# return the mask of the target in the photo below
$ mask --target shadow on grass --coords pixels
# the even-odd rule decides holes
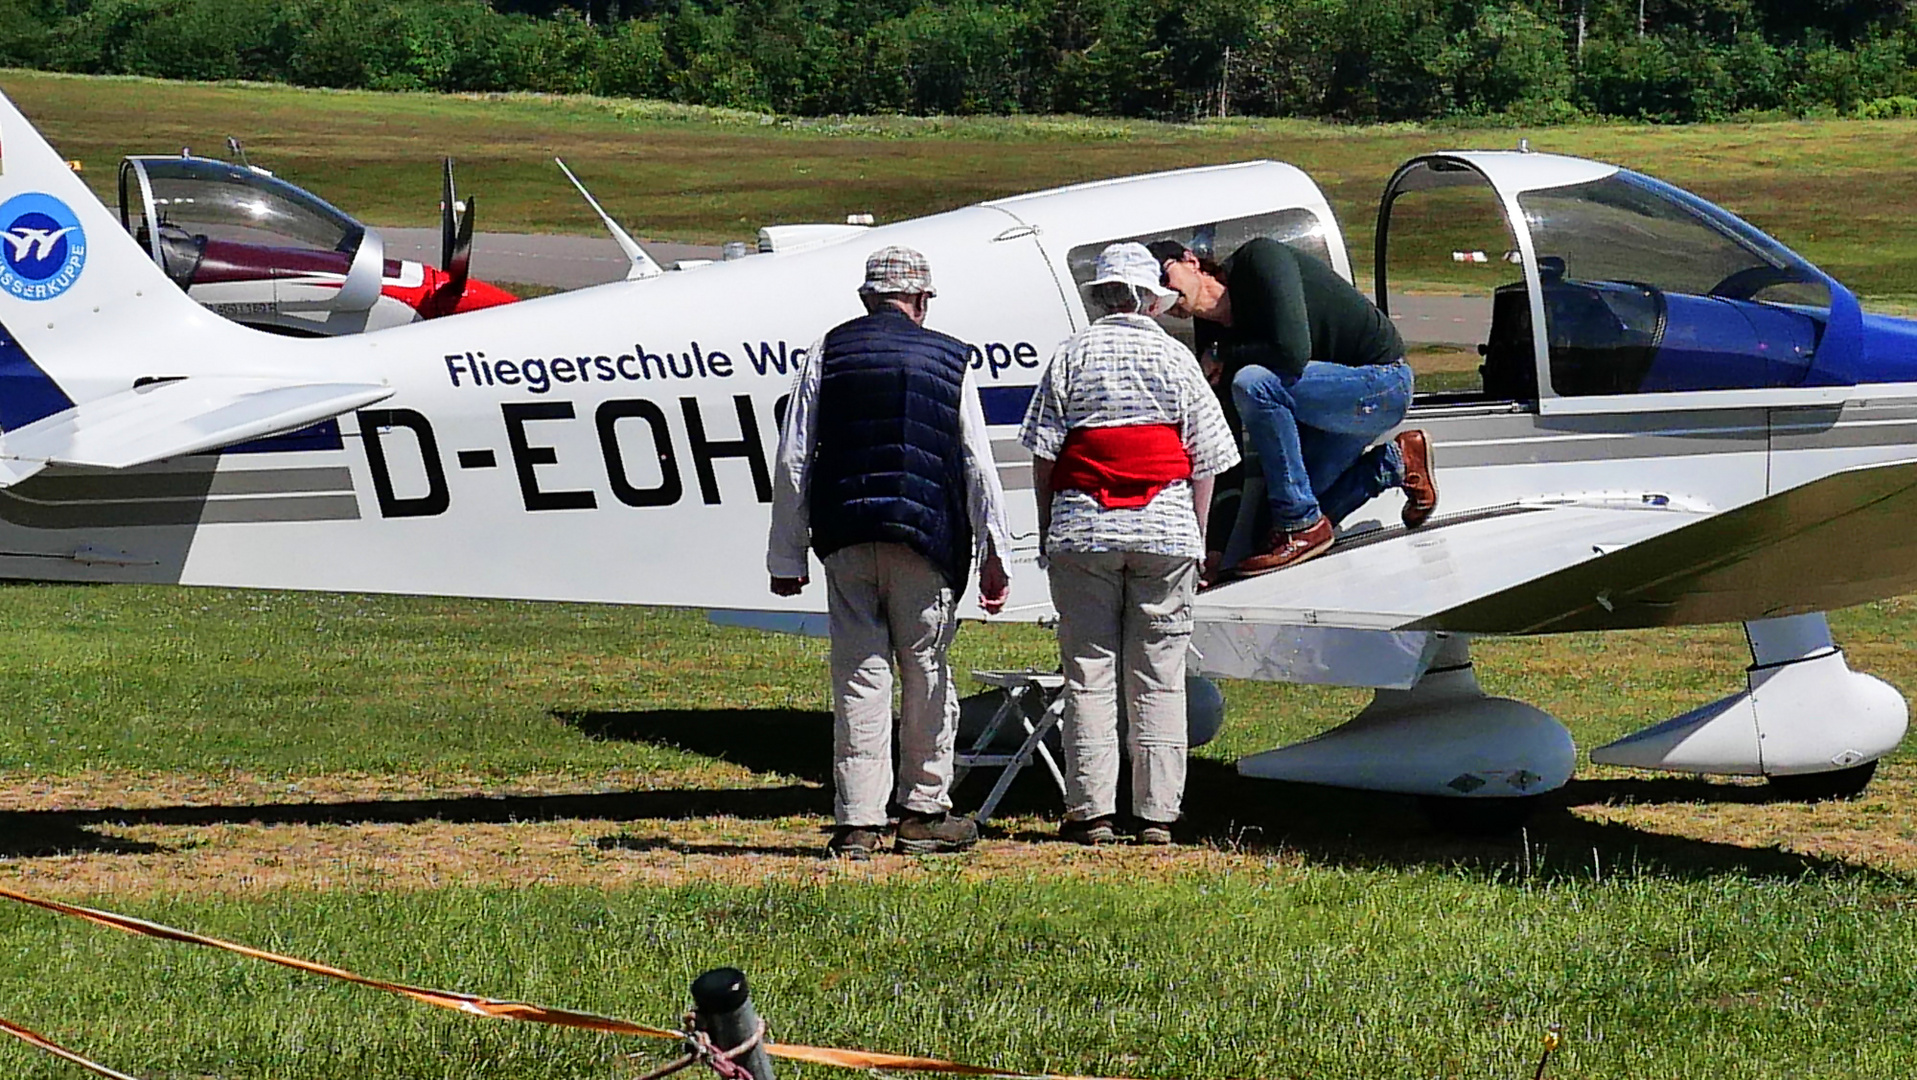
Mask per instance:
[[[1631,799],[1638,802],[1767,802],[1765,789],[1677,780],[1576,781],[1541,798],[1524,828],[1483,836],[1460,835],[1432,824],[1415,797],[1243,778],[1229,762],[1193,760],[1186,804],[1186,822],[1203,841],[1238,850],[1285,850],[1321,863],[1376,868],[1448,867],[1500,879],[1580,880],[1638,871],[1685,878],[1725,875],[1789,879],[1820,874],[1883,876],[1881,872],[1826,858],[1658,833],[1622,823],[1591,821],[1572,813],[1576,807]]]
[[[644,743],[677,749],[735,764],[757,773],[774,773],[822,784],[831,782],[832,746],[832,718],[827,712],[790,709],[716,709],[565,713],[554,714],[562,722],[594,740]]]
[[[679,854],[725,856],[756,855],[787,857],[819,857],[825,848],[825,838],[822,834],[817,843],[802,845],[765,845],[683,841],[664,837],[645,838],[617,836],[599,838],[594,845],[600,850],[620,850],[638,852],[669,851]]]
[[[1243,778],[1229,762],[1194,757],[1188,784],[1184,839],[1232,851],[1289,853],[1319,864],[1371,868],[1448,868],[1499,880],[1590,879],[1594,873],[1645,872],[1684,878],[1724,875],[1790,879],[1816,874],[1883,876],[1876,871],[1818,857],[1656,833],[1626,824],[1585,820],[1572,812],[1577,806],[1621,802],[1762,803],[1769,798],[1765,788],[1671,779],[1577,781],[1542,798],[1524,830],[1489,836],[1460,836],[1432,825],[1411,797]],[[558,820],[682,820],[723,816],[755,820],[830,814],[831,716],[812,711],[719,709],[565,714],[560,719],[592,738],[666,745],[798,781],[774,787],[673,789],[574,795],[441,798],[11,813],[0,836],[0,854],[14,857],[78,852],[129,853],[164,849],[123,841],[94,831],[100,825],[332,824],[501,823]],[[1042,767],[1033,766],[1016,779],[996,812],[994,827],[1007,818],[1059,818],[1062,797]],[[723,855],[810,855],[815,845],[750,845],[611,836],[601,846]],[[979,807],[998,774],[981,769],[965,779],[953,793],[960,812]],[[1050,826],[1011,833],[1015,839],[1053,843]]]
[[[100,833],[87,826],[91,823],[77,820],[75,814],[56,812],[0,812],[0,858],[43,858],[88,853],[119,855],[140,855],[168,853],[176,849],[163,845],[123,839]]]
[[[1739,784],[1709,781],[1690,777],[1633,777],[1602,780],[1574,781],[1563,790],[1564,802],[1568,806],[1610,805],[1660,805],[1688,803],[1758,805],[1774,802],[1788,803],[1793,800],[1781,797],[1768,785],[1756,783]]]

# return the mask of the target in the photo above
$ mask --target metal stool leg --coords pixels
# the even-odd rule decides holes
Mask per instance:
[[[1060,767],[1049,747],[1041,738],[1036,747],[1037,752],[1047,768],[1053,779],[1062,799],[1069,800],[1069,794],[1067,784]],[[1065,692],[1062,687],[1054,696],[1053,700],[1047,707],[1040,723],[1045,732],[1062,725],[1062,716],[1066,701]]]
[[[1065,789],[1062,775],[1043,740],[1057,724],[1062,712],[1062,692],[1046,710],[1038,723],[1034,724],[1020,713],[1020,719],[1027,733],[1019,749],[1001,771],[999,778],[974,818],[981,826],[988,820],[1020,771],[1032,761],[1035,752],[1043,758],[1062,794]]]
[[[986,754],[1006,721],[1014,714],[1022,715],[1022,699],[1025,686],[1007,687],[1000,705],[969,751],[957,755],[957,762],[951,784],[955,788],[969,773],[974,766],[974,759]]]

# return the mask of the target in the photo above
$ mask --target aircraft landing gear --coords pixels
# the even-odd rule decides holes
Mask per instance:
[[[1745,690],[1591,751],[1593,762],[1704,774],[1766,776],[1778,796],[1788,799],[1850,798],[1859,795],[1874,774],[1876,760],[1897,746],[1905,733],[1909,711],[1900,693],[1879,678],[1849,670],[1841,650],[1833,644],[1824,614],[1809,614],[1745,623],[1753,660]]]
[[[1577,757],[1570,733],[1553,717],[1527,703],[1486,695],[1474,676],[1466,637],[1442,634],[1437,653],[1423,677],[1409,690],[1378,689],[1371,703],[1347,723],[1303,742],[1240,759],[1237,770],[1244,776],[1425,796],[1434,820],[1457,824],[1461,831],[1503,831],[1520,823],[1536,804],[1533,797],[1565,785]]]

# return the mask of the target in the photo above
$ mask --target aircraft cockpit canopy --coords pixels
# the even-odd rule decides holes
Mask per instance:
[[[1841,286],[1770,237],[1707,201],[1643,175],[1583,160],[1543,154],[1473,152],[1419,157],[1400,169],[1387,189],[1378,227],[1378,291],[1390,304],[1434,303],[1411,293],[1468,293],[1489,299],[1484,315],[1458,322],[1489,327],[1476,348],[1484,359],[1471,397],[1550,403],[1551,399],[1805,386],[1830,380],[1815,365]],[[1468,188],[1480,192],[1494,240],[1462,239],[1458,199]],[[1476,302],[1462,297],[1441,301],[1454,306]],[[1438,200],[1420,215],[1420,202]]]
[[[321,254],[328,268],[346,269],[365,238],[367,229],[352,217],[307,191],[253,168],[210,159],[188,157],[136,156],[124,160],[119,179],[119,200],[122,223],[182,288],[202,273],[202,264],[252,248]]]
[[[1648,177],[1622,170],[1600,180],[1523,192],[1517,199],[1534,249],[1544,296],[1554,391],[1563,396],[1795,386],[1804,382],[1832,301],[1824,276],[1775,241],[1712,205]]]

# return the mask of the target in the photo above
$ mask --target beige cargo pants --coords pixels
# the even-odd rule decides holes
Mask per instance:
[[[959,704],[947,654],[957,625],[954,593],[938,568],[911,548],[893,543],[862,543],[838,550],[825,558],[834,718],[835,821],[839,825],[882,827],[888,822],[888,802],[893,799],[910,812],[934,814],[949,810]],[[896,659],[900,697],[897,777],[893,768],[893,664]]]
[[[1187,770],[1186,661],[1199,566],[1195,559],[1135,552],[1059,553],[1049,556],[1051,591],[1059,617],[1059,637],[1068,697],[1062,724],[1069,820],[1085,820],[1115,814],[1119,765],[1119,693],[1122,680],[1129,722],[1127,750],[1132,766],[1132,813],[1150,822],[1169,823],[1179,818]]]

